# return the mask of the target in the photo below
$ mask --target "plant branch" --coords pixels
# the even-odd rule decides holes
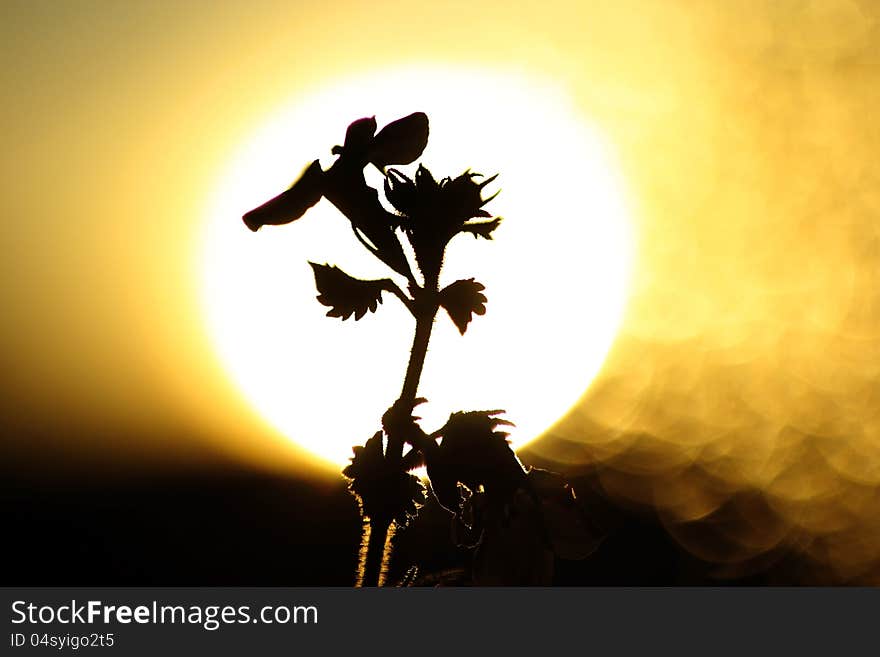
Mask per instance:
[[[434,321],[439,308],[437,297],[436,285],[431,289],[419,289],[413,304],[416,318],[416,326],[409,360],[401,392],[397,404],[401,406],[411,406],[415,402],[420,378],[423,370]],[[404,441],[402,435],[390,436],[386,452],[388,457],[401,461],[403,454]]]
[[[395,295],[404,305],[414,317],[416,317],[416,313],[413,300],[408,297],[400,288],[399,286],[390,279],[383,279],[383,285],[385,290]]]
[[[416,319],[416,325],[411,352],[401,393],[396,405],[412,407],[415,403],[418,386],[423,369],[435,317],[439,309],[437,283],[433,282],[428,289],[413,286],[414,299],[407,304]],[[381,586],[384,582],[384,575],[390,555],[390,540],[393,533],[394,523],[378,518],[370,518],[365,528],[364,541],[362,547],[358,586]],[[403,454],[406,439],[397,433],[389,435],[385,453],[386,460],[396,462],[403,471],[408,470]],[[406,456],[412,461],[412,452]]]
[[[379,250],[364,237],[359,229],[352,223],[352,230],[355,236],[364,248],[390,268],[394,269],[381,255]],[[414,286],[418,285],[411,271],[407,271],[405,275],[409,283]],[[412,269],[407,262],[407,269]]]
[[[415,332],[409,361],[399,401],[402,403],[415,401],[418,386],[423,369],[434,321],[435,312],[429,313],[418,313]]]

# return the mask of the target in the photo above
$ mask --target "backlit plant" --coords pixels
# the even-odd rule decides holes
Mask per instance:
[[[485,208],[494,196],[484,196],[485,187],[496,179],[468,171],[439,180],[421,164],[411,178],[392,166],[415,163],[425,149],[428,137],[428,117],[416,112],[378,130],[375,118],[361,118],[348,126],[343,145],[331,148],[337,159],[326,171],[316,159],[290,188],[242,217],[250,230],[293,222],[324,197],[349,219],[354,236],[402,282],[387,278],[363,281],[332,265],[312,263],[319,302],[328,307],[328,317],[359,320],[377,310],[385,292],[394,295],[415,319],[414,338],[400,396],[382,416],[382,427],[363,444],[353,447],[354,455],[343,473],[359,501],[365,529],[356,583],[368,586],[385,584],[394,531],[409,524],[427,499],[424,485],[412,471],[425,465],[431,490],[440,504],[454,515],[456,541],[476,548],[473,582],[484,584],[549,584],[554,554],[570,558],[582,557],[594,546],[586,521],[575,504],[573,492],[557,474],[524,468],[508,444],[502,410],[454,411],[444,426],[430,433],[423,430],[412,411],[427,400],[418,397],[418,387],[435,318],[442,307],[463,335],[474,317],[486,313],[485,287],[473,278],[458,280],[440,288],[440,276],[447,247],[459,233],[490,240],[502,221]],[[395,213],[381,204],[378,191],[367,184],[363,170],[372,164],[384,174],[383,194]],[[408,241],[413,263],[400,239]]]

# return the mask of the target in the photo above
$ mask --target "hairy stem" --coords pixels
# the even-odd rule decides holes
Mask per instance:
[[[416,325],[412,347],[401,394],[398,401],[412,404],[415,399],[426,356],[435,317],[439,307],[436,301],[436,283],[426,295],[423,289],[413,302],[412,310],[416,318]],[[376,518],[372,518],[365,522],[359,570],[358,586],[383,586],[390,556],[394,524],[390,521]],[[403,456],[404,440],[399,436],[389,436],[386,451],[386,459],[393,459],[403,468]]]
[[[423,315],[417,319],[416,327],[409,361],[401,393],[400,400],[410,402],[415,400],[420,379],[423,369],[434,321],[434,315],[433,313]]]
[[[416,398],[420,378],[423,370],[435,318],[439,307],[431,294],[429,300],[421,299],[416,300],[415,306],[416,326],[409,360],[401,393],[397,402],[401,403],[412,404]],[[386,453],[388,457],[400,460],[403,455],[404,442],[400,436],[394,436],[389,439]]]
[[[392,520],[378,518],[364,519],[364,526],[356,587],[378,587],[384,585],[389,561],[391,539],[394,533]]]

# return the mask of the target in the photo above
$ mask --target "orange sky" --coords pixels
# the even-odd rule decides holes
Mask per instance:
[[[591,394],[534,452],[563,463],[605,462],[609,491],[658,506],[671,527],[711,513],[744,492],[760,491],[770,519],[759,540],[739,531],[730,554],[755,552],[791,539],[853,578],[870,570],[880,549],[880,534],[866,528],[880,512],[880,386],[880,295],[876,282],[880,273],[880,9],[871,1],[631,2],[456,3],[304,3],[6,2],[0,37],[4,153],[0,161],[3,189],[3,412],[9,458],[32,464],[101,460],[125,463],[231,458],[296,468],[297,451],[269,429],[242,401],[206,343],[192,265],[206,200],[229,157],[274,108],[332,77],[415,61],[486,64],[543,75],[564,86],[615,145],[638,208],[639,261],[622,334]],[[474,113],[497,111],[490,90],[474,102]]]

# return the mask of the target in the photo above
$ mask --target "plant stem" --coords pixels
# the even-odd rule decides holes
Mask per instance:
[[[410,356],[401,393],[398,402],[412,404],[416,398],[419,382],[424,366],[435,317],[439,307],[431,295],[431,300],[426,303],[424,300],[417,300],[415,306],[416,326]],[[386,454],[391,458],[402,459],[404,443],[400,436],[390,437]]]
[[[435,316],[431,313],[420,317],[417,321],[410,357],[400,397],[400,401],[411,401],[415,400],[421,375],[424,365]]]
[[[410,403],[414,402],[423,369],[435,317],[439,307],[436,301],[436,294],[429,293],[420,299],[416,299],[414,305],[416,325],[411,352],[399,401]],[[364,528],[364,540],[362,546],[358,586],[380,586],[384,584],[385,573],[390,555],[390,540],[394,534],[392,521],[381,518],[370,518]],[[394,460],[402,465],[404,442],[401,436],[389,436],[385,455],[388,460]]]
[[[380,518],[371,518],[364,521],[364,529],[358,571],[357,587],[378,587],[384,585],[390,553],[390,540],[394,533],[391,520]]]

